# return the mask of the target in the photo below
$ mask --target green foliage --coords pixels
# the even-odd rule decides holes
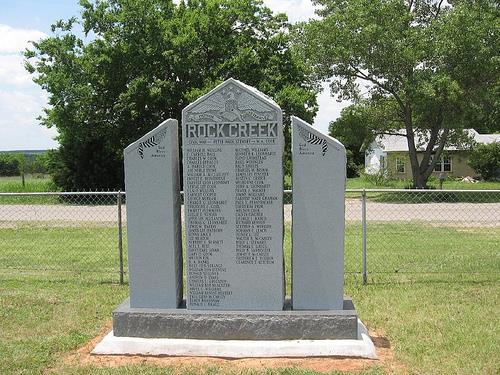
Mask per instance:
[[[357,156],[354,152],[354,151],[350,149],[346,149],[346,154],[347,162],[346,169],[347,177],[350,178],[354,177],[359,176],[360,170],[362,168]]]
[[[32,162],[31,170],[30,173],[35,174],[47,174],[49,170],[50,158],[50,151],[48,152],[43,152],[45,153],[35,155],[34,159]]]
[[[347,169],[348,177],[354,177],[359,175],[359,170],[364,166],[365,150],[371,143],[374,138],[374,134],[380,127],[380,123],[389,123],[395,121],[390,117],[394,110],[391,100],[384,100],[380,99],[376,101],[364,100],[343,109],[340,117],[336,120],[330,123],[329,130],[331,136],[336,138],[344,144],[347,150],[347,154],[348,164]]]
[[[315,0],[314,4],[322,6],[318,12],[322,19],[309,22],[297,35],[303,56],[314,68],[317,80],[331,79],[331,91],[341,99],[368,100],[371,106],[383,106],[390,119],[379,123],[374,130],[378,133],[393,133],[404,128],[408,143],[414,187],[425,187],[436,162],[446,145],[462,143],[467,140],[462,131],[466,127],[473,127],[480,123],[490,131],[500,123],[498,107],[498,91],[500,87],[500,63],[497,46],[500,35],[498,24],[499,9],[494,2],[486,0],[445,2],[432,0],[414,0],[410,1],[392,0]],[[422,143],[427,143],[422,160],[417,159],[417,150]]]
[[[8,152],[4,153],[0,153],[0,177],[21,176],[23,187],[25,183],[25,175],[29,174],[34,175],[43,175],[48,173],[48,153],[36,154],[17,152]]]
[[[492,180],[496,178],[500,177],[500,142],[495,142],[488,144],[480,144],[475,147],[472,151],[469,157],[469,165],[477,172],[481,175],[483,179],[488,180]]]
[[[285,112],[285,137],[289,141],[289,116],[293,114],[311,122],[317,108],[315,86],[309,82],[307,68],[293,52],[285,15],[275,15],[258,0],[193,0],[176,4],[170,0],[81,0],[82,11],[81,18],[58,22],[52,27],[56,34],[33,44],[32,50],[26,51],[26,68],[35,75],[33,80],[49,93],[49,104],[41,121],[44,126],[58,128],[60,149],[51,155],[51,168],[56,184],[66,189],[119,188],[123,185],[122,149],[169,117],[180,120],[182,108],[229,77],[233,77],[255,87],[276,99]],[[81,39],[74,28],[79,22],[85,34],[93,36],[90,41]],[[290,152],[288,145],[285,153],[289,159]]]
[[[402,185],[400,181],[390,178],[384,170],[381,170],[376,173],[372,174],[364,173],[364,171],[360,173],[361,180],[363,181],[363,186],[360,188],[402,188],[405,186],[399,186]]]
[[[12,153],[0,153],[0,176],[20,176],[19,167],[19,160],[18,156]]]

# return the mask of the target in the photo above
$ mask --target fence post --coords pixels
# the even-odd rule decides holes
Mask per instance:
[[[367,249],[366,242],[367,232],[366,209],[366,192],[363,188],[362,195],[362,285],[367,285],[367,264],[366,260],[367,256]]]
[[[118,226],[118,242],[119,264],[119,269],[120,285],[123,285],[124,281],[123,260],[123,243],[122,239],[123,235],[122,228],[122,193],[120,189],[117,194],[117,200],[118,216],[117,220]]]

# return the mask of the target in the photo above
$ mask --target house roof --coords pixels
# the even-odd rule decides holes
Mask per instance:
[[[381,149],[387,152],[403,152],[408,151],[408,146],[406,137],[394,135],[380,135],[376,137],[375,142]],[[465,129],[471,138],[478,143],[485,144],[496,142],[500,142],[500,134],[480,134],[473,129]],[[427,145],[427,142],[416,139],[416,142],[418,151],[424,151]],[[445,147],[445,150],[453,151],[460,150],[461,148],[453,145]],[[397,131],[404,136],[406,133],[404,129]]]

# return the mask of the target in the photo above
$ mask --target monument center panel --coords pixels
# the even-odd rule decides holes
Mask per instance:
[[[187,257],[187,308],[192,309],[235,310],[281,310],[284,298],[282,240],[283,233],[282,182],[282,160],[283,144],[281,111],[261,99],[238,82],[234,81],[219,87],[184,110],[183,116],[184,179]]]

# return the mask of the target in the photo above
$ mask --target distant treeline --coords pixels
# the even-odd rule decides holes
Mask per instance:
[[[0,152],[0,176],[21,176],[25,174],[44,174],[48,173],[49,153],[48,151],[42,152],[24,152]]]

